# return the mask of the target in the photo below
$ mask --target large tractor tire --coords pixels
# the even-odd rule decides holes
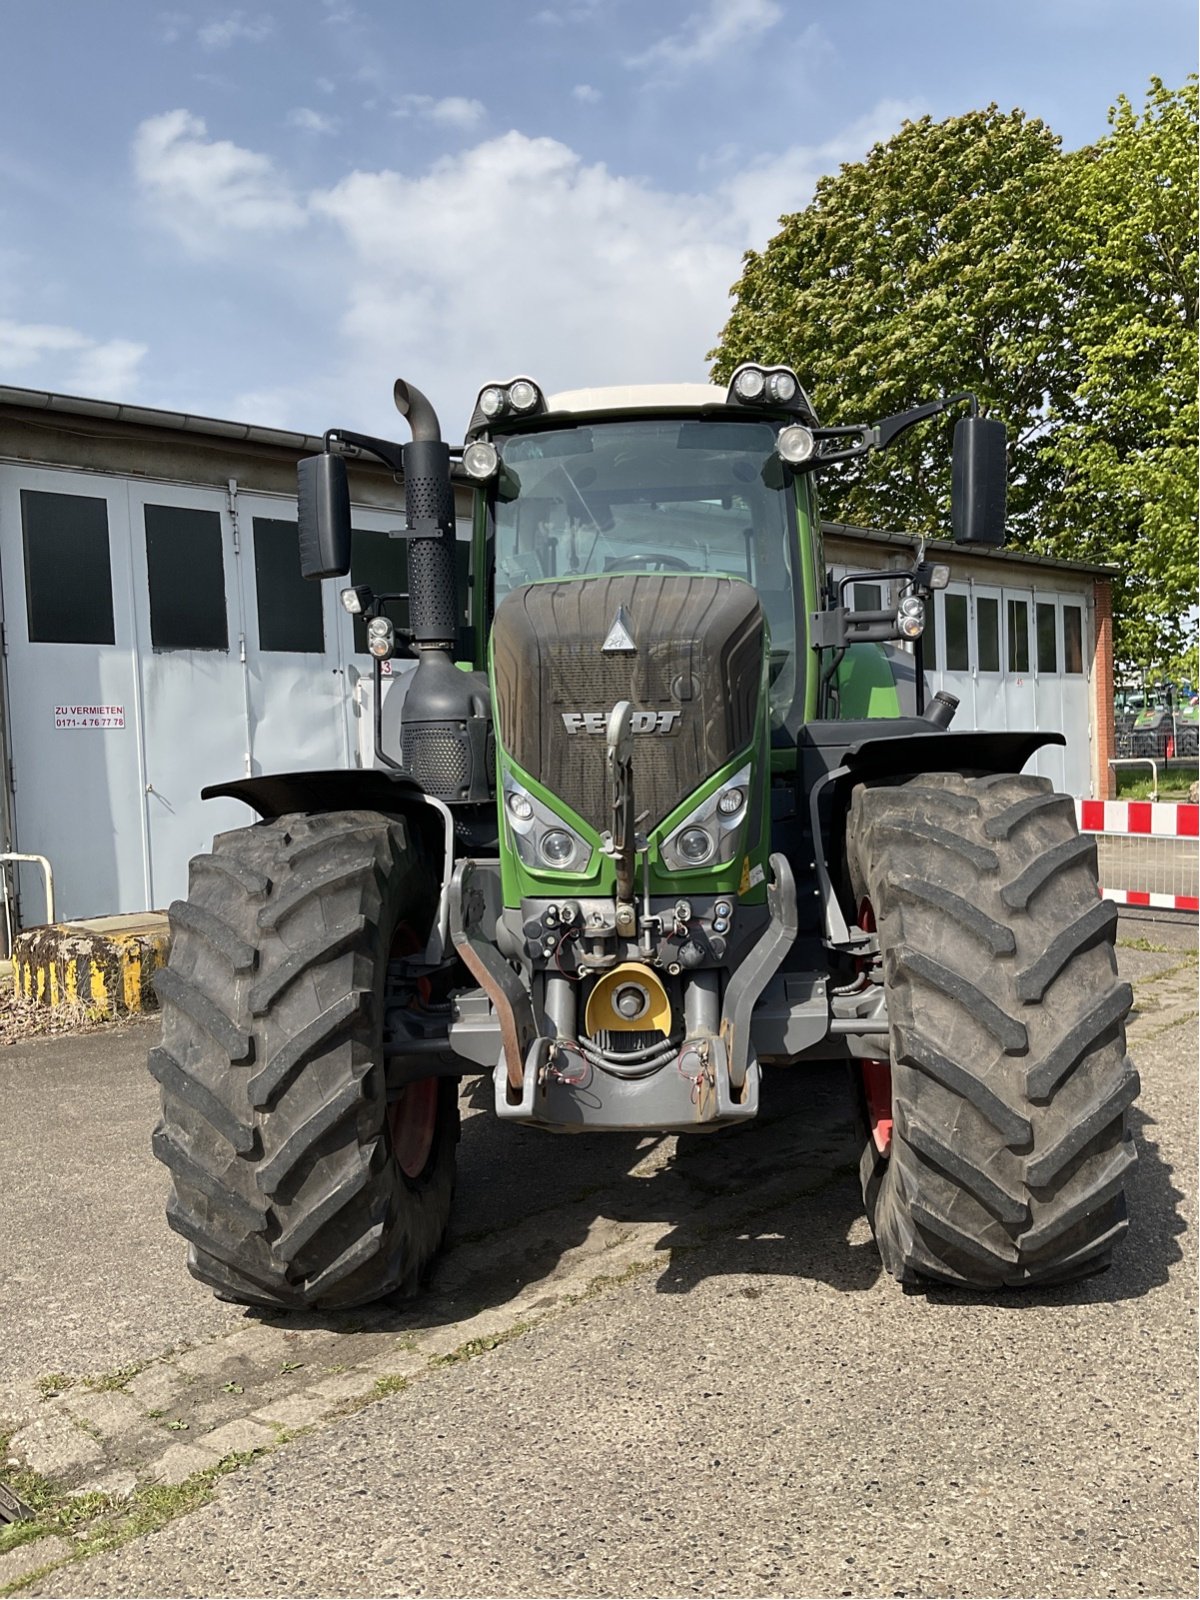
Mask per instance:
[[[172,942],[169,965],[156,979],[163,1012],[161,1044],[150,1054],[150,1070],[162,1088],[162,1118],[153,1135],[153,1151],[172,1173],[167,1222],[189,1242],[189,1270],[224,1298],[257,1306],[340,1308],[415,1289],[442,1239],[451,1205],[458,1127],[456,1083],[429,1079],[408,1086],[389,1106],[381,1045],[389,961],[420,946],[433,917],[437,894],[402,821],[357,811],[289,816],[219,836],[191,865],[189,898],[170,907]]]
[[[877,929],[889,1023],[890,1061],[861,1062],[862,1101],[867,1123],[862,1165],[864,1195],[883,1264],[901,1282],[929,1279],[986,1289],[1060,1282],[1103,1269],[1127,1224],[1123,1183],[1136,1157],[1125,1119],[1140,1083],[1125,1048],[1124,1022],[1133,994],[1117,977],[1113,946],[1116,907],[1098,898],[1094,843],[1077,835],[1073,802],[1036,777],[933,775],[856,790],[847,823],[848,868],[862,927]]]

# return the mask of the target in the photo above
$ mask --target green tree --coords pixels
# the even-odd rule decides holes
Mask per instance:
[[[1195,627],[1183,620],[1197,598],[1197,389],[1200,373],[1197,338],[1198,210],[1197,180],[1198,84],[1194,76],[1176,91],[1153,79],[1141,115],[1123,96],[1109,114],[1111,132],[1095,146],[1070,156],[1072,209],[1066,222],[1073,254],[1082,266],[1081,292],[1071,306],[1066,329],[1079,361],[1078,404],[1055,432],[1052,452],[1063,474],[1063,490],[1050,527],[1053,550],[1113,564],[1120,568],[1117,653],[1129,663],[1195,672]]]
[[[820,183],[808,208],[786,217],[764,251],[747,253],[731,316],[712,358],[718,381],[745,358],[786,362],[797,369],[825,422],[865,422],[939,394],[969,389],[1010,429],[1009,538],[1018,547],[1119,564],[1131,581],[1115,586],[1119,650],[1133,660],[1171,635],[1196,567],[1184,502],[1194,491],[1194,473],[1179,474],[1178,451],[1186,449],[1188,384],[1195,437],[1195,221],[1195,167],[1181,156],[1190,99],[1194,151],[1195,85],[1174,96],[1155,83],[1144,119],[1122,104],[1113,115],[1113,132],[1093,148],[1066,156],[1044,122],[994,107],[937,123],[925,117]],[[954,418],[917,428],[886,453],[823,474],[824,511],[834,519],[944,535],[948,525],[950,436]],[[1121,370],[1131,302],[1140,307],[1145,372],[1141,394],[1131,402]],[[1191,354],[1176,337],[1191,249]],[[1165,342],[1170,344],[1171,376],[1152,370]],[[1157,487],[1147,495],[1147,466]]]

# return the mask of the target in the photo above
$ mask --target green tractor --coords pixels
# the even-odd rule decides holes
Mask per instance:
[[[525,376],[481,389],[462,449],[449,449],[428,399],[402,381],[394,397],[413,434],[405,446],[341,430],[299,468],[300,548],[306,577],[341,578],[350,568],[349,456],[367,452],[404,478],[409,594],[344,589],[342,604],[362,616],[375,666],[375,768],[250,777],[203,791],[243,799],[262,820],[224,835],[192,863],[189,898],[171,906],[172,956],[158,983],[164,1026],[149,1065],[163,1092],[154,1149],[173,1177],[167,1220],[189,1243],[189,1269],[225,1299],[266,1307],[346,1308],[419,1287],[446,1230],[453,1191],[460,1079],[490,1073],[498,1117],[542,1130],[708,1132],[753,1120],[770,1073],[844,1058],[859,1114],[863,1195],[885,1269],[898,1279],[991,1289],[1052,1283],[1101,1270],[1126,1226],[1124,1182],[1135,1155],[1125,1115],[1139,1088],[1123,1035],[1132,992],[1115,974],[1113,906],[1098,898],[1094,845],[1077,834],[1072,800],[1020,769],[1055,734],[951,732],[952,697],[925,698],[918,643],[930,594],[949,576],[918,547],[890,605],[866,612],[847,603],[855,577],[827,579],[816,500],[817,473],[887,445],[905,429],[955,406],[953,530],[961,545],[1003,540],[1005,430],[959,395],[863,427],[823,427],[791,370],[746,363],[725,388],[690,384],[545,393]],[[473,492],[472,660],[458,660],[464,601],[456,582],[454,485]],[[381,687],[385,662],[408,660],[398,738],[385,737]]]

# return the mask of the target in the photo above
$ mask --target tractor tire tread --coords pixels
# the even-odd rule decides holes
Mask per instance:
[[[1097,896],[1094,843],[1077,835],[1073,804],[1040,778],[1008,774],[977,776],[943,774],[857,787],[847,821],[847,867],[856,906],[869,902],[877,926],[888,1009],[893,1089],[893,1133],[886,1159],[864,1144],[862,1167],[864,1195],[885,1268],[903,1282],[934,1281],[992,1290],[1062,1282],[1103,1269],[1127,1225],[1124,1191],[1136,1154],[1126,1123],[1140,1084],[1125,1050],[1124,1023],[1133,992],[1116,974],[1113,909]]]
[[[420,936],[435,914],[436,888],[403,820],[362,811],[286,816],[220,835],[209,854],[193,862],[189,901],[171,907],[172,952],[158,984],[163,1010],[162,1043],[151,1053],[150,1070],[161,1086],[162,1116],[152,1147],[172,1177],[168,1224],[189,1241],[189,1270],[223,1298],[257,1306],[333,1309],[359,1305],[415,1286],[441,1242],[449,1215],[458,1127],[457,1086],[452,1078],[439,1083],[433,1143],[424,1171],[409,1179],[392,1158],[382,1048],[384,983],[396,929],[410,927]]]

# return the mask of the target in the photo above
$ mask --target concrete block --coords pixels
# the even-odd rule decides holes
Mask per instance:
[[[150,912],[35,927],[16,934],[13,943],[14,992],[20,997],[49,1006],[81,1005],[106,1015],[135,1014],[159,1009],[151,981],[155,971],[166,963],[169,947],[169,931],[165,913]]]
[[[43,1413],[30,1422],[11,1438],[11,1450],[37,1473],[52,1478],[68,1477],[87,1467],[104,1460],[105,1452],[102,1444],[82,1429],[65,1411],[55,1410]]]
[[[77,1387],[68,1393],[63,1403],[73,1416],[90,1424],[108,1438],[133,1430],[144,1421],[144,1409],[134,1397],[117,1390],[89,1390],[85,1387]]]
[[[214,1451],[192,1444],[172,1444],[149,1469],[150,1475],[158,1482],[169,1485],[178,1485],[196,1473],[217,1464],[220,1458]]]
[[[228,1423],[203,1436],[198,1442],[205,1448],[215,1451],[219,1457],[274,1445],[276,1438],[274,1428],[246,1417]]]

